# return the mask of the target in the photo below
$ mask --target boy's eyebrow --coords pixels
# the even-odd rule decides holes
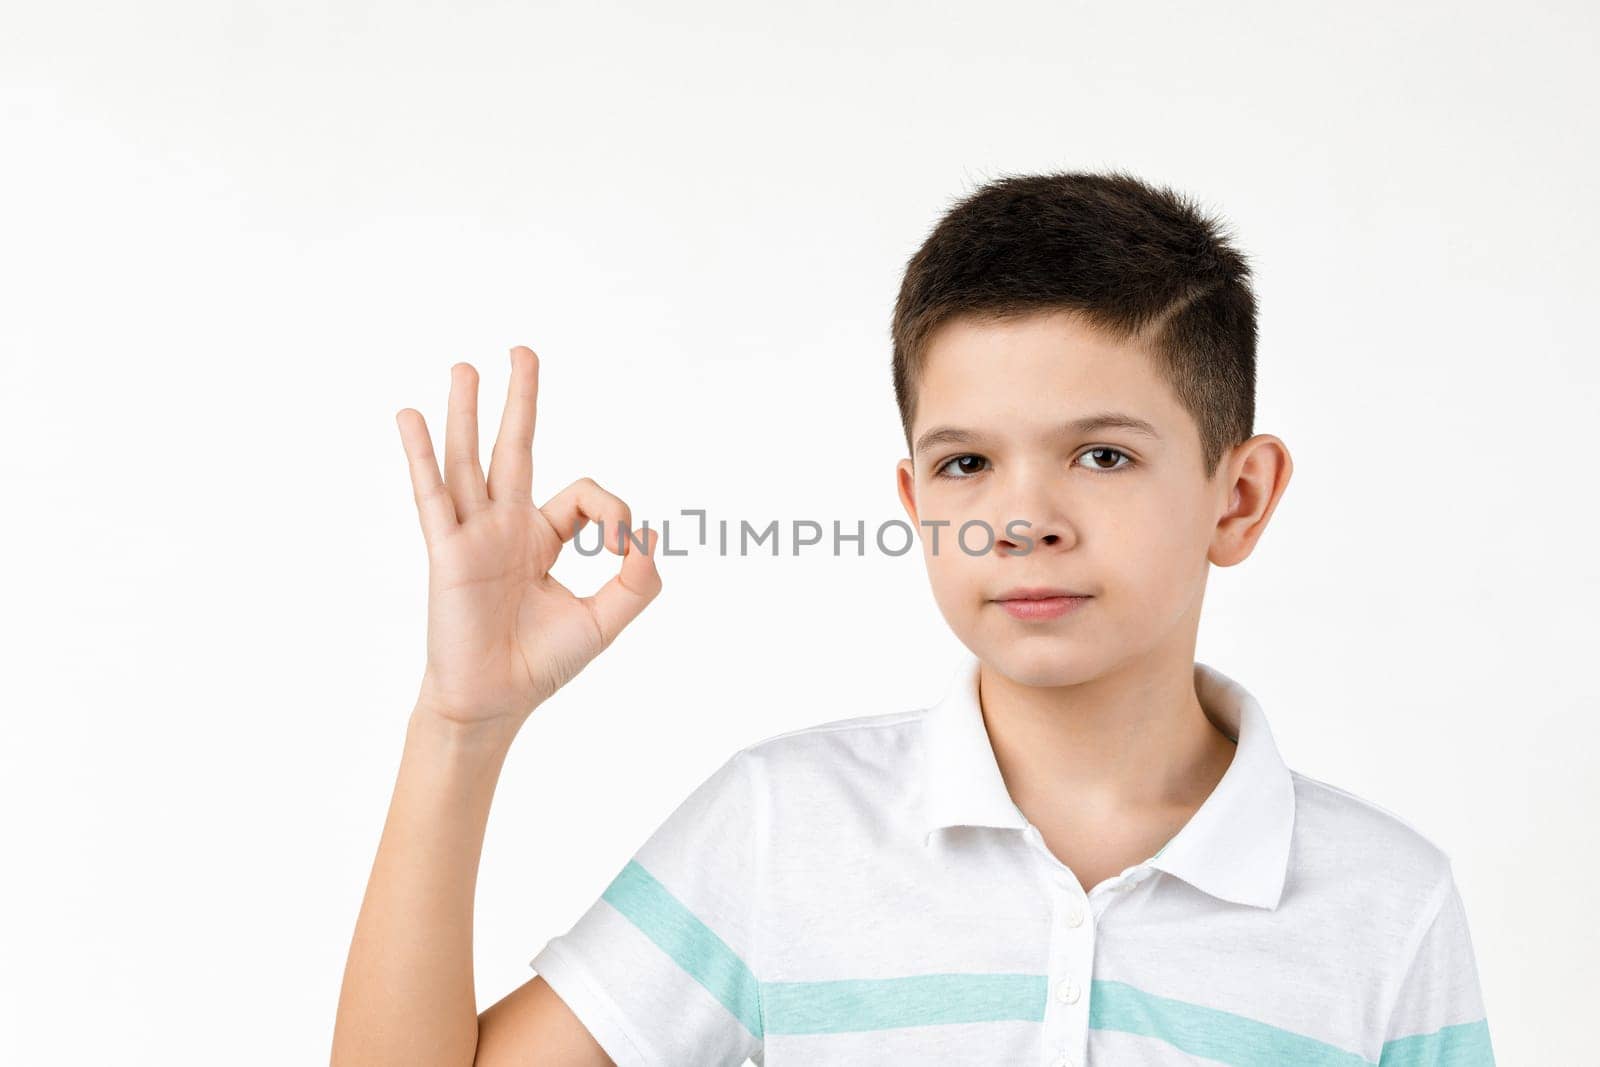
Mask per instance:
[[[1147,421],[1129,414],[1118,412],[1102,412],[1081,417],[1064,424],[1062,428],[1065,432],[1081,435],[1107,429],[1120,429],[1140,434],[1159,440],[1160,436],[1154,426]],[[982,434],[951,426],[933,428],[919,436],[914,454],[920,454],[937,445],[944,444],[965,444],[981,439]]]

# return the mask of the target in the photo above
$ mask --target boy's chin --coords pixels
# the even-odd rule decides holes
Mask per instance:
[[[1004,638],[976,646],[973,651],[984,664],[1017,684],[1035,687],[1056,687],[1077,685],[1093,680],[1106,672],[1111,665],[1094,645],[1080,638],[1055,637],[1041,634],[1021,639]]]

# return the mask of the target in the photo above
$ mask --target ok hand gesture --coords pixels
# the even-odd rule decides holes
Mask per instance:
[[[603,651],[660,591],[662,583],[653,558],[657,534],[646,530],[642,552],[631,536],[630,507],[589,478],[580,478],[538,508],[531,501],[532,451],[538,383],[538,358],[528,347],[512,348],[509,390],[486,480],[478,458],[477,372],[469,363],[453,365],[446,427],[445,470],[442,478],[424,418],[409,407],[396,413],[429,560],[427,659],[418,707],[462,725],[516,731],[532,711]],[[623,557],[618,572],[592,595],[579,598],[549,574],[562,546],[586,521],[600,521],[607,549]]]

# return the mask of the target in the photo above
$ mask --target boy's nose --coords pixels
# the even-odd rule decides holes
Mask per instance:
[[[1017,522],[1009,526],[1009,534],[1005,526],[998,529],[995,544],[996,553],[1003,555],[1030,555],[1045,551],[1058,551],[1068,543],[1068,538],[1050,528],[1042,529]]]
[[[1075,543],[1076,536],[1062,498],[1062,488],[1057,479],[1043,473],[1018,480],[1012,487],[1012,491],[1004,494],[995,526],[995,549],[1011,555],[1044,550],[1059,551]]]
[[[997,553],[1008,555],[1034,554],[1043,551],[1061,551],[1077,541],[1070,524],[1056,512],[1035,510],[1018,511],[1005,515],[995,527],[995,548]]]

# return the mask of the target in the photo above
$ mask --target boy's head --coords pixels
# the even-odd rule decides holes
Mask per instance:
[[[1291,464],[1281,440],[1253,433],[1256,325],[1248,265],[1210,219],[1185,198],[1127,175],[1070,173],[1002,178],[962,200],[947,213],[909,263],[893,315],[894,383],[910,455],[897,469],[902,502],[920,530],[935,598],[958,638],[1009,677],[1031,685],[1072,685],[1150,655],[1191,658],[1209,562],[1228,566],[1248,556],[1289,479]],[[1016,587],[1052,587],[1090,598],[1055,619],[1018,619],[999,602]]]

